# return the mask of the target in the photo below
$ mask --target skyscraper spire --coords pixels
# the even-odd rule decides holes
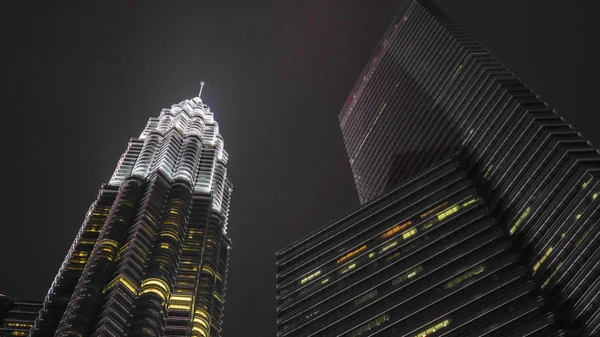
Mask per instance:
[[[203,87],[205,83],[204,81],[201,81],[200,85],[201,85],[200,91],[199,92],[198,97],[201,98],[201,95]]]

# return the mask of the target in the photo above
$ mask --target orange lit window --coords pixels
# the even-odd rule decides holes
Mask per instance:
[[[393,227],[381,235],[380,237],[384,239],[390,237],[409,226],[412,225],[412,221],[408,221],[400,225],[397,225]]]
[[[363,245],[363,246],[356,250],[351,252],[337,260],[337,262],[338,264],[343,262],[348,259],[360,253],[365,250],[366,250],[367,246],[365,245]]]

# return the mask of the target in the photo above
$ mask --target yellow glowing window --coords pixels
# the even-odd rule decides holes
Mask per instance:
[[[547,258],[551,253],[553,249],[553,247],[549,247],[545,253],[539,261],[534,265],[533,270],[534,270],[534,274],[541,265]]]
[[[355,268],[356,267],[356,263],[351,263],[353,264],[348,265],[341,269],[341,272],[342,274],[347,272]]]
[[[405,240],[409,238],[415,234],[417,233],[417,229],[415,228],[412,229],[402,234],[403,239],[405,239]]]
[[[321,283],[322,284],[324,284],[328,282],[329,280],[329,278],[326,278],[322,280]]]
[[[412,224],[412,221],[408,221],[400,225],[396,225],[381,235],[380,237],[384,239],[392,236]]]
[[[371,258],[373,258],[376,254],[376,252],[372,252],[370,253],[369,253],[368,257]]]
[[[488,179],[492,170],[494,166],[492,163],[491,165],[489,165],[486,171],[483,176],[484,179]]]
[[[451,319],[447,319],[441,322],[440,322],[417,334],[415,337],[425,337],[439,330],[444,328],[450,324],[452,320]]]
[[[207,266],[203,266],[202,270],[214,276],[215,276],[215,272],[214,271],[211,267]]]
[[[168,308],[170,310],[180,310],[187,311],[191,309],[191,305],[181,304],[175,304],[169,303]]]
[[[213,292],[213,295],[218,301],[223,302],[224,302],[223,298],[218,294],[215,292]]]
[[[160,296],[165,302],[169,296],[170,291],[168,286],[165,281],[157,278],[150,278],[143,281],[141,285],[141,289],[140,294],[141,295],[148,293],[154,293]]]
[[[468,201],[463,203],[462,206],[463,207],[465,207],[475,203],[478,201],[478,198],[474,198]]]
[[[581,188],[584,189],[587,187],[592,180],[594,178],[590,178],[590,179],[582,184]]]
[[[130,279],[126,276],[121,275],[116,278],[112,281],[104,288],[103,293],[107,292],[117,284],[123,284],[132,294],[136,295],[137,293],[137,288]]]
[[[8,324],[7,322],[7,327],[27,328],[31,328],[32,327],[32,323],[25,323],[9,322]]]
[[[437,216],[440,221],[453,214],[459,210],[459,206],[454,206],[438,214]]]
[[[528,215],[530,213],[531,209],[531,207],[527,207],[526,209],[517,220],[513,226],[511,228],[509,232],[510,232],[510,235],[514,234],[516,230]]]
[[[438,222],[437,218],[435,218],[423,224],[423,229],[426,229],[430,227],[435,223]]]
[[[407,280],[416,276],[422,271],[423,271],[423,267],[422,266],[418,266],[418,267],[412,269],[407,272],[404,273],[398,277],[392,280],[392,285],[395,286]]]
[[[389,249],[392,248],[397,245],[398,241],[396,240],[394,241],[393,241],[388,244],[382,248],[382,252],[384,252]]]
[[[338,264],[357,255],[358,254],[367,249],[367,247],[368,246],[364,245],[363,246],[349,253],[337,260],[337,262]]]
[[[561,261],[557,266],[550,276],[546,279],[546,281],[542,284],[541,289],[544,289],[549,283],[552,278],[559,270],[563,265],[564,263],[564,261]]]
[[[315,272],[302,279],[300,282],[300,284],[304,284],[310,281],[316,277],[318,277],[321,273],[321,271],[319,270]]]
[[[170,297],[170,301],[179,301],[188,302],[192,302],[192,296],[178,295],[173,295]]]

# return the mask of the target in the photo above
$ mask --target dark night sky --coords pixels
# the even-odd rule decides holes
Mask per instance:
[[[228,231],[233,241],[226,303],[224,336],[275,336],[275,250],[359,206],[337,122],[337,115],[359,74],[402,1],[316,1],[261,1],[185,1],[169,2],[121,1],[110,5],[105,2],[41,2],[38,6],[4,9],[4,57],[8,57],[2,133],[4,182],[0,239],[0,292],[22,299],[42,300],[102,182],[108,181],[129,138],[139,135],[149,117],[158,115],[160,109],[195,95],[201,79],[207,82],[202,99],[214,110],[230,154],[229,175],[235,185]],[[598,40],[597,1],[521,0],[486,1],[476,0],[438,0],[441,7],[544,98],[595,145],[600,145],[596,78],[600,78]]]

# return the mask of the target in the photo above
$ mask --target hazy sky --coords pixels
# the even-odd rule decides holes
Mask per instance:
[[[229,174],[234,186],[228,230],[233,240],[226,298],[224,336],[275,336],[275,251],[313,230],[355,209],[359,205],[337,122],[338,113],[369,56],[401,4],[402,0],[262,1],[192,1],[150,2],[144,1],[96,2],[26,3],[27,7],[4,9],[5,54],[9,58],[5,81],[2,141],[4,181],[0,243],[0,292],[19,299],[42,300],[102,182],[108,181],[130,137],[138,136],[150,116],[157,116],[162,108],[196,95],[201,79],[207,83],[202,98],[214,111],[230,155]],[[600,77],[598,39],[597,1],[519,0],[488,1],[476,0],[436,1],[449,16],[462,25],[596,146],[600,145],[600,115],[596,79]]]

